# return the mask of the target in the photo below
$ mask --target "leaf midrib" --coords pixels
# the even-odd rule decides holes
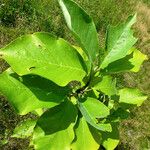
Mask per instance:
[[[49,67],[45,65],[49,64],[51,66],[55,66],[67,69],[67,68],[71,70],[77,70],[81,72],[85,72],[85,71],[76,67],[67,66],[65,65],[61,65],[53,63],[43,61],[45,62],[43,63],[44,62],[36,59],[26,57],[26,60],[32,60],[36,62],[42,64],[40,63],[44,64],[46,64],[40,67],[37,68],[45,68]],[[21,59],[22,61],[22,59],[17,57],[17,59]],[[36,67],[36,66],[35,65],[35,67]]]

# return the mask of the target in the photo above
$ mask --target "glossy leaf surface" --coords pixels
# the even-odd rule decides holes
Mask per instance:
[[[111,126],[108,124],[99,123],[98,120],[100,118],[104,118],[108,116],[109,115],[109,111],[108,107],[107,107],[102,103],[96,99],[91,97],[89,97],[85,100],[81,100],[78,104],[79,106],[79,108],[83,116],[85,117],[86,121],[94,127],[98,129],[98,130],[107,131],[111,131]]]
[[[103,133],[105,132],[102,133],[102,140],[103,138],[102,144],[106,150],[114,150],[117,146],[119,143],[119,134],[118,127],[118,123],[112,123],[112,132],[108,133],[108,132]]]
[[[128,18],[128,20],[123,24],[114,27],[110,25],[107,31],[106,48],[107,54],[102,63],[101,66],[102,69],[106,68],[109,64],[115,61],[124,57],[128,54],[128,50],[130,50],[132,46],[136,43],[137,39],[133,37],[133,33],[131,29],[131,27],[136,21],[136,15],[133,16]]]
[[[116,80],[112,80],[114,79],[110,76],[103,76],[101,81],[100,78],[96,85],[93,87],[93,88],[104,93],[105,94],[109,96],[114,95],[117,93],[116,84]]]
[[[71,81],[73,80],[82,81],[82,80],[86,74],[85,69],[86,71],[86,68],[82,58],[72,46],[62,39],[58,39],[50,34],[46,33],[34,33],[34,34],[23,36],[14,41],[4,48],[0,50],[0,54],[10,65],[15,72],[20,75],[34,74],[39,75],[48,79],[51,80],[57,84],[61,86],[65,86],[66,85]]]
[[[138,89],[124,88],[125,89],[121,89],[119,92],[120,98],[119,102],[122,103],[133,104],[134,105],[141,106],[141,105],[147,98],[148,97],[139,90]]]
[[[29,75],[27,76],[20,77],[16,74],[11,72],[8,72],[12,70],[7,70],[7,71],[1,74],[0,75],[0,92],[5,95],[10,103],[15,109],[19,114],[23,115],[29,112],[39,108],[48,108],[53,107],[57,105],[63,101],[65,99],[68,92],[69,91],[67,87],[63,88],[58,86],[49,80],[42,78],[38,76]]]
[[[75,127],[75,133],[77,138],[73,141],[72,148],[72,150],[92,150],[90,149],[97,150],[99,148],[99,144],[95,141],[90,131],[87,123],[84,117],[80,117]]]
[[[91,62],[94,62],[96,59],[96,55],[100,54],[99,53],[99,49],[98,38],[96,28],[94,23],[92,19],[78,4],[71,0],[58,0],[64,15],[66,21],[69,28],[74,34],[76,38],[79,42],[81,45],[83,49],[86,53]]]
[[[62,104],[50,109],[51,110],[46,111],[40,118],[37,123],[37,126],[34,133],[33,138],[33,143],[36,150],[45,150],[43,149],[50,150],[61,150],[59,149],[66,150],[70,150],[71,148],[71,144],[74,138],[75,137],[73,128],[75,124],[77,115],[77,111],[75,107],[71,102],[67,101],[63,103]]]
[[[104,72],[109,73],[115,73],[128,71],[137,72],[139,71],[141,66],[143,62],[144,61],[148,59],[147,56],[140,52],[139,50],[135,49],[134,48],[133,53],[130,54],[125,57],[114,62],[109,64],[108,67],[107,66],[104,70]]]
[[[142,64],[145,60],[149,60],[148,59],[147,55],[144,54],[139,51],[140,50],[135,49],[133,53],[133,57],[130,61],[133,66],[135,66],[130,70],[133,72],[138,72],[139,71]]]
[[[91,70],[91,64],[89,60],[88,59],[87,55],[86,54],[81,47],[75,46],[73,46],[82,57],[86,65],[86,67],[89,74]]]

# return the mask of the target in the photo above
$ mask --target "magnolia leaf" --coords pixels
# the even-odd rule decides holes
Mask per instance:
[[[33,143],[36,150],[45,150],[43,149],[50,150],[70,150],[71,148],[71,144],[74,138],[74,132],[73,128],[75,124],[77,115],[77,111],[76,108],[71,102],[67,101],[55,107],[50,109],[43,114],[38,121],[33,136]]]
[[[32,113],[38,116],[41,116],[44,112],[45,111],[41,108],[34,110]]]
[[[141,91],[137,89],[125,88],[123,90],[122,88],[119,92],[120,98],[119,102],[122,103],[131,104],[139,106],[141,106],[143,102],[147,99],[147,96],[145,94],[141,93]]]
[[[59,132],[51,134],[52,135],[45,135],[43,130],[39,127],[37,126],[34,133],[33,138],[32,146],[33,145],[34,145],[34,149],[37,150],[61,150],[59,149],[66,150],[70,150],[71,148],[71,142],[73,141],[74,137],[73,125],[70,125],[67,129],[59,131]]]
[[[77,111],[75,105],[74,107],[73,103],[68,100],[59,105],[52,108],[51,108],[43,114],[40,118],[37,123],[38,127],[39,125],[45,133],[47,136],[47,134],[51,134],[59,131],[62,130],[66,129],[70,124],[75,122],[76,120]],[[46,123],[47,121],[47,125]]]
[[[134,49],[133,53],[131,53],[125,57],[114,62],[109,64],[108,67],[106,67],[103,71],[107,73],[115,73],[127,71],[138,72],[140,69],[141,64],[145,61],[143,60],[147,60],[149,58],[138,50],[136,49]]]
[[[114,27],[113,26],[109,26],[107,33],[106,46],[107,53],[108,53],[104,59],[101,65],[102,70],[103,69],[105,68],[111,63],[126,56],[128,53],[128,52],[136,42],[137,40],[137,39],[133,37],[133,30],[132,32],[131,27],[136,21],[136,15],[129,17],[125,23]]]
[[[92,63],[93,62],[96,60],[96,55],[100,54],[99,53],[99,49],[98,38],[96,28],[94,23],[92,19],[78,4],[71,0],[58,0],[64,15],[65,19],[70,30],[74,33],[75,37],[79,42],[81,45],[83,49]]]
[[[103,132],[102,135],[102,139],[103,139],[102,143],[103,147],[107,150],[114,150],[117,146],[119,143],[119,134],[118,127],[118,123],[114,123],[110,124],[112,125],[112,132]]]
[[[116,80],[112,80],[114,79],[110,76],[103,76],[102,80],[100,82],[100,77],[98,82],[97,80],[97,82],[94,86],[93,88],[104,93],[105,94],[109,96],[117,94],[116,84]]]
[[[98,99],[99,97],[99,92],[97,90],[93,89],[93,92],[96,98]]]
[[[116,103],[116,101],[112,99],[109,99],[108,103],[108,107],[110,110],[114,108]],[[113,95],[113,97],[114,97],[114,96]]]
[[[82,57],[87,67],[88,73],[90,73],[91,69],[90,70],[91,66],[90,61],[89,62],[88,58],[86,54],[81,47],[75,46],[73,44],[73,46]]]
[[[19,125],[14,129],[13,134],[11,137],[22,138],[27,138],[31,136],[32,134],[37,121],[38,120],[27,120],[25,121]]]
[[[146,60],[148,60],[148,59],[147,55],[145,55],[139,51],[140,50],[135,49],[133,54],[133,58],[131,59],[130,60],[131,64],[134,66],[131,70],[131,71],[136,72],[138,72],[140,69],[141,64]]]
[[[40,32],[42,33],[36,33],[29,35],[23,36],[17,39],[5,47],[0,50],[0,56],[7,61],[14,71],[21,76],[24,75],[31,74],[35,74],[51,80],[57,84],[61,86],[65,86],[66,85],[71,81],[73,80],[82,81],[82,80],[86,74],[85,69],[86,71],[86,68],[84,62],[82,58],[74,48],[68,43],[62,39],[58,39],[50,34]]]
[[[72,150],[97,150],[99,148],[99,144],[95,141],[90,131],[87,123],[84,117],[80,117],[75,127],[75,133],[77,138],[73,142],[72,146]]]
[[[42,78],[38,76],[33,75],[29,75],[21,77],[14,73],[10,73],[10,69],[4,72],[5,73],[0,74],[0,92],[6,96],[11,105],[15,108],[16,112],[20,114],[20,115],[24,115],[30,112],[39,108],[48,108],[53,107],[61,103],[65,99],[67,94],[69,90],[68,87],[60,87],[49,80]]]
[[[120,106],[117,110],[111,110],[115,112],[112,112],[112,113],[108,118],[109,121],[118,122],[128,118],[130,113],[129,110],[122,109]]]
[[[91,97],[87,97],[87,99],[83,99],[78,102],[78,105],[80,110],[82,114],[85,118],[87,122],[97,129],[100,130],[105,131],[109,131],[110,133],[111,129],[111,128],[110,124],[99,123],[98,119],[107,117],[109,114],[110,113],[108,107],[106,106],[101,102],[96,99]]]
[[[73,46],[82,57],[84,60],[84,61],[88,61],[88,58],[86,54],[81,47],[80,47],[73,45]]]

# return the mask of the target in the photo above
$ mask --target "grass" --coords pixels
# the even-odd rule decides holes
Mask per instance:
[[[4,46],[17,37],[27,33],[32,33],[38,31],[42,31],[51,32],[56,35],[64,38],[72,42],[74,40],[66,26],[59,7],[55,0],[39,0],[38,2],[35,0],[30,1],[30,0],[19,1],[17,0],[2,0],[0,3],[0,17],[1,21],[3,20],[0,25],[0,47]],[[139,39],[137,46],[142,51],[150,57],[150,50],[149,52],[150,42],[149,38],[150,36],[150,0],[127,0],[123,1],[117,0],[96,0],[92,1],[86,0],[75,0],[83,6],[86,11],[90,13],[94,20],[97,29],[99,33],[99,40],[101,41],[101,45],[104,45],[105,35],[107,25],[111,24],[115,25],[126,19],[128,16],[136,12],[138,13],[138,20],[134,28],[136,32],[136,35]],[[133,110],[129,119],[122,122],[120,126],[120,135],[121,141],[118,149],[123,150],[137,150],[150,149],[150,114],[149,112],[150,102],[148,99],[140,108],[136,108]],[[9,138],[14,128],[20,121],[24,120],[30,116],[19,117],[21,116],[16,115],[11,107],[7,102],[4,97],[0,97],[0,140],[7,143],[0,148],[4,150],[9,150],[14,149],[19,150],[24,149],[22,150],[28,149],[28,140],[22,140],[11,138]],[[129,87],[137,87],[150,96],[150,62],[146,61],[138,74],[130,73],[125,74],[122,80]],[[5,69],[7,65],[4,61],[0,60],[0,72]]]

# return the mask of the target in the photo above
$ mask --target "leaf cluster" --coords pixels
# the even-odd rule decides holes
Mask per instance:
[[[28,120],[15,129],[13,137],[19,137],[23,138],[31,136],[31,143],[35,149],[40,150],[46,149],[49,150],[71,150],[89,150],[98,149],[102,145],[108,150],[113,150],[119,144],[119,138],[118,125],[121,120],[127,118],[129,114],[129,108],[135,105],[140,106],[147,97],[137,89],[127,88],[120,89],[116,87],[116,80],[113,74],[121,72],[138,72],[143,61],[147,59],[147,56],[143,54],[133,46],[137,40],[133,35],[132,26],[136,20],[136,15],[128,17],[127,21],[114,27],[109,25],[106,36],[106,43],[104,48],[100,47],[95,25],[92,19],[78,4],[71,0],[58,0],[68,27],[79,44],[78,46],[73,45],[62,39],[48,33],[40,32],[20,37],[12,42],[8,45],[0,50],[0,57],[7,61],[10,67],[0,75],[0,92],[5,95],[10,103],[19,115],[24,115],[30,112],[38,115],[38,120]],[[99,55],[103,49],[105,52],[104,56]]]

